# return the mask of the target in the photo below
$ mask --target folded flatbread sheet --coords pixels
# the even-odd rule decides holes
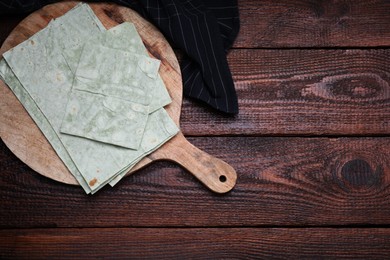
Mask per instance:
[[[1,76],[14,92],[48,139],[59,156],[87,193],[95,192],[110,180],[114,185],[137,162],[149,153],[153,151],[178,132],[178,129],[163,108],[157,108],[154,112],[149,114],[140,146],[138,150],[134,150],[61,133],[60,129],[67,103],[72,90],[75,68],[70,65],[66,53],[73,53],[73,57],[81,56],[82,45],[95,35],[99,35],[106,30],[87,5],[81,4],[63,16],[53,21],[45,28],[26,41],[15,47],[3,55],[6,61],[1,61],[0,66]]]

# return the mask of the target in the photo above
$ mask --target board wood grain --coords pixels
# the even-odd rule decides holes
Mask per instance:
[[[77,182],[59,158],[47,140],[11,91],[4,83],[0,81],[0,95],[4,97],[0,103],[1,110],[0,119],[0,132],[2,140],[20,159],[40,174],[58,181],[70,184],[77,184]],[[174,52],[161,33],[152,25],[131,9],[108,3],[91,3],[90,6],[107,29],[126,21],[132,22],[135,26],[151,56],[161,60],[160,73],[172,99],[172,103],[164,107],[178,127],[182,101],[182,83],[179,65]],[[147,156],[131,169],[128,175],[156,160],[169,160],[177,162],[191,173],[207,187],[215,192],[222,193],[230,191],[234,186],[237,178],[235,170],[223,161],[205,153],[189,143],[182,133],[178,134],[150,155]],[[25,40],[44,27],[53,19],[62,15],[75,6],[79,2],[62,2],[49,5],[31,14],[16,27],[4,42],[0,51],[1,54]]]

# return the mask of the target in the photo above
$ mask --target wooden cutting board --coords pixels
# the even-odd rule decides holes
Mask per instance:
[[[74,178],[57,155],[49,143],[18,100],[4,83],[0,80],[0,105],[1,109],[0,118],[0,136],[9,149],[20,159],[38,173],[55,180],[69,184],[78,184]],[[126,21],[134,23],[141,37],[151,56],[161,60],[160,74],[172,98],[172,103],[165,108],[178,127],[182,101],[182,82],[179,65],[175,55],[169,44],[157,28],[144,19],[135,12],[128,8],[109,3],[90,3],[91,7],[107,29]],[[231,166],[219,159],[213,157],[190,144],[181,132],[160,148],[139,162],[128,174],[132,173],[155,160],[170,160],[180,164],[214,192],[223,193],[230,191],[235,185],[237,176],[235,171]],[[75,6],[79,2],[62,2],[46,6],[31,14],[16,27],[4,42],[0,50],[1,54],[25,40],[46,26],[51,19],[61,16]]]

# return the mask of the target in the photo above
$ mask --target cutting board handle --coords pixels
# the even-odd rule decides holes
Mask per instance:
[[[221,160],[212,156],[196,147],[189,142],[180,131],[175,137],[166,144],[166,158],[164,158],[175,162],[182,166],[190,172],[206,186],[213,191],[219,193],[225,193],[231,190],[235,185],[237,178],[236,172],[232,166]]]

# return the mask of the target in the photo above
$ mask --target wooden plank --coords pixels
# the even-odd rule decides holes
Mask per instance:
[[[157,162],[132,176],[127,177],[114,188],[106,188],[93,196],[85,195],[80,187],[58,183],[37,174],[24,165],[2,144],[0,156],[0,228],[25,227],[111,227],[115,226],[144,227],[190,226],[194,227],[221,226],[229,226],[233,227],[275,225],[292,226],[313,225],[390,225],[390,138],[272,138],[250,137],[200,137],[189,138],[190,142],[205,151],[227,162],[236,169],[238,176],[237,185],[230,193],[223,195],[214,194],[208,190],[188,172],[170,162]]]
[[[234,117],[224,116],[200,104],[184,99],[181,118],[181,128],[186,135],[258,135],[386,135],[390,133],[390,49],[360,50],[294,50],[254,50],[243,49],[230,51],[228,58],[239,100],[240,114]]]
[[[303,0],[295,1],[283,0],[279,1],[265,0],[239,0],[240,22],[240,32],[234,44],[235,48],[256,48],[311,47],[373,47],[390,45],[390,33],[388,29],[390,22],[390,4],[387,0],[329,1],[317,1]],[[8,28],[14,27],[25,15],[0,17],[0,43],[2,43],[10,31]]]
[[[239,48],[257,48],[312,47],[373,47],[390,45],[390,2],[386,0],[371,0],[321,1],[301,0],[295,1],[283,0],[279,1],[265,0],[240,0],[239,7],[241,24],[239,34],[233,46]]]
[[[386,259],[390,253],[390,229],[377,228],[366,229],[307,228],[297,229],[273,228],[269,229],[253,228],[224,229],[212,228],[205,229],[191,228],[178,229],[150,228],[111,228],[105,229],[94,228],[90,229],[45,229],[23,230],[0,230],[0,258],[36,259],[94,259],[98,258],[173,259],[224,259],[228,258],[241,259],[263,258],[290,259],[344,258],[357,259]]]

